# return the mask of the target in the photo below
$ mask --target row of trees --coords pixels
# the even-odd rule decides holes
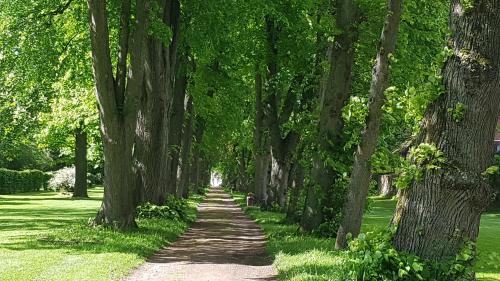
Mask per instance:
[[[336,248],[347,247],[347,234],[358,235],[373,173],[398,173],[397,185],[401,190],[397,208],[392,223],[398,226],[393,242],[397,249],[431,259],[453,258],[460,250],[464,242],[477,239],[481,214],[493,200],[494,194],[490,172],[496,170],[493,159],[493,139],[500,107],[499,78],[499,54],[495,49],[500,31],[497,19],[491,11],[500,9],[498,1],[475,1],[469,5],[461,1],[421,1],[417,4],[395,0],[387,1],[385,21],[380,19],[380,3],[340,0],[302,4],[278,3],[252,20],[248,28],[259,27],[251,42],[261,54],[254,57],[255,113],[247,118],[254,120],[253,142],[241,143],[242,136],[250,137],[251,133],[238,133],[229,147],[230,154],[220,163],[227,183],[241,190],[252,191],[263,208],[276,208],[287,212],[289,219],[298,220],[305,231],[317,231],[337,236]],[[374,43],[377,28],[382,29],[378,45]]]
[[[88,0],[87,4],[76,1],[44,0],[33,3],[18,0],[0,3],[1,32],[0,91],[1,144],[19,143],[17,150],[0,149],[9,159],[33,140],[28,137],[36,132],[38,147],[52,152],[55,159],[64,159],[64,152],[88,141],[91,164],[103,165],[105,190],[102,207],[94,222],[125,229],[135,226],[135,207],[146,200],[160,205],[168,193],[186,197],[190,186],[197,187],[207,184],[212,168],[221,172],[228,186],[254,193],[262,208],[286,211],[288,219],[299,222],[303,230],[337,237],[337,248],[345,248],[347,233],[358,235],[372,174],[398,173],[396,184],[402,189],[393,223],[399,226],[393,243],[398,249],[437,259],[454,256],[463,240],[477,238],[480,215],[493,197],[487,175],[494,170],[492,144],[499,107],[498,51],[499,25],[494,13],[500,8],[498,0],[424,0],[416,2],[397,0],[308,0],[304,1],[220,0],[207,1],[195,0]],[[93,89],[98,99],[91,98]]]

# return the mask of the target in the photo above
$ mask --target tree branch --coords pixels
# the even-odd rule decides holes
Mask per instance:
[[[120,111],[123,109],[125,93],[127,68],[127,57],[129,49],[130,26],[131,12],[131,0],[123,0],[122,4],[120,20],[119,47],[116,74],[115,84],[116,98],[117,107]]]
[[[55,9],[51,11],[46,12],[39,15],[40,18],[48,16],[54,16],[62,14],[69,8],[73,1],[74,0],[67,0],[66,3],[63,4],[59,6]]]
[[[109,35],[106,6],[106,1],[102,0],[88,0],[90,32],[92,51],[94,75],[98,100],[101,111],[101,115],[105,118],[112,118],[115,116],[116,106],[111,58],[110,59]]]

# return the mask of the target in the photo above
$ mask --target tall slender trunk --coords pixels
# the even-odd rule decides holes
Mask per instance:
[[[419,142],[433,145],[443,153],[445,162],[440,169],[427,169],[422,166],[422,177],[402,192],[393,221],[399,226],[392,242],[398,250],[415,254],[424,258],[436,260],[453,259],[465,241],[476,241],[479,231],[481,214],[493,198],[493,194],[490,183],[482,174],[493,162],[493,140],[500,104],[500,48],[500,18],[498,14],[500,7],[500,0],[477,0],[472,2],[473,6],[464,6],[460,0],[452,0],[450,19],[451,37],[448,42],[453,54],[447,61],[442,72],[445,91],[429,108],[422,126]]]
[[[343,249],[347,247],[347,234],[350,233],[355,237],[359,235],[365,203],[368,194],[369,184],[371,176],[371,167],[370,160],[377,146],[382,113],[382,107],[385,101],[385,92],[389,84],[389,80],[391,56],[394,54],[401,17],[403,4],[403,0],[388,0],[388,9],[379,44],[379,51],[377,55],[376,62],[372,72],[372,79],[370,93],[371,98],[368,108],[368,114],[365,127],[361,135],[361,141],[357,148],[355,158],[348,188],[347,199],[343,208],[343,218],[337,233],[336,246],[337,249]]]
[[[255,97],[256,95],[255,110],[256,113],[255,118],[254,145],[254,177],[255,177],[254,181],[255,187],[254,191],[256,200],[256,203],[264,206],[267,205],[267,197],[268,175],[270,156],[270,151],[267,131],[265,124],[265,118],[263,96],[263,80],[259,69],[257,66],[255,77]]]
[[[88,0],[90,35],[93,60],[94,77],[101,124],[101,133],[103,144],[105,185],[102,205],[94,221],[95,224],[107,224],[119,229],[127,229],[137,226],[134,219],[137,191],[134,183],[133,162],[133,150],[138,100],[142,92],[144,69],[144,54],[145,42],[148,26],[147,19],[148,1],[142,0],[137,0],[135,4],[135,14],[133,24],[131,20],[131,4],[129,0],[122,1],[122,10],[120,32],[119,58],[117,68],[117,78],[113,74],[109,43],[109,36],[106,1]],[[114,82],[127,80],[126,87],[122,87]],[[130,25],[134,25],[134,33],[129,35]],[[122,59],[129,54],[129,60]],[[129,76],[125,79],[126,72]]]
[[[187,197],[189,185],[190,173],[192,172],[190,168],[191,167],[190,162],[191,147],[193,135],[193,129],[192,131],[194,117],[193,114],[194,114],[192,97],[188,95],[186,103],[186,117],[184,123],[183,129],[182,144],[182,148],[180,164],[180,174],[178,187],[176,193],[177,197]]]
[[[182,64],[179,76],[175,82],[174,95],[172,105],[172,114],[170,118],[170,123],[169,134],[167,167],[168,171],[167,192],[171,194],[175,194],[177,187],[177,179],[179,163],[179,160],[181,152],[182,128],[184,119],[185,107],[185,101],[187,82],[187,68]]]
[[[333,186],[338,175],[334,169],[328,163],[327,159],[323,159],[323,155],[330,157],[341,152],[339,148],[343,146],[342,132],[343,128],[342,109],[349,99],[352,79],[352,68],[354,64],[355,46],[358,36],[359,13],[356,2],[352,0],[338,0],[335,4],[336,16],[336,25],[342,32],[330,46],[328,50],[329,70],[325,72],[321,82],[320,93],[320,117],[318,127],[318,142],[321,153],[314,157],[312,175],[314,183],[309,185],[301,226],[305,231],[310,231],[318,227],[323,220],[323,205],[330,205],[333,203],[326,200],[328,193],[333,192]]]
[[[197,189],[202,186],[202,179],[203,163],[204,153],[202,149],[203,138],[205,131],[205,127],[206,121],[200,116],[195,116],[195,128],[193,144],[193,148],[191,169],[190,184]]]
[[[75,185],[73,195],[73,197],[88,197],[87,190],[87,133],[84,129],[82,121],[75,131]]]

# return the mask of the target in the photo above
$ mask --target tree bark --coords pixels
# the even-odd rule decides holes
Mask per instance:
[[[343,208],[343,218],[337,233],[336,246],[337,249],[345,249],[347,246],[347,234],[351,233],[353,237],[357,237],[360,231],[363,213],[368,192],[371,175],[371,167],[370,160],[375,150],[377,145],[382,114],[382,107],[385,101],[385,97],[384,93],[388,86],[389,80],[391,56],[394,54],[401,17],[403,4],[403,0],[389,0],[387,14],[381,36],[379,46],[376,62],[372,72],[372,79],[370,91],[370,100],[365,128],[362,132],[360,144],[358,145],[348,188],[347,199]]]
[[[106,224],[118,229],[128,229],[136,226],[134,216],[137,199],[137,191],[134,183],[133,162],[133,151],[138,99],[142,91],[144,55],[144,51],[147,26],[147,12],[148,6],[147,1],[137,0],[135,7],[134,35],[126,40],[118,40],[122,43],[130,41],[131,46],[129,50],[130,58],[127,85],[120,93],[120,87],[115,87],[115,80],[120,81],[120,77],[113,77],[112,65],[110,55],[108,23],[106,5],[106,1],[88,0],[89,18],[94,75],[101,125],[101,132],[103,143],[104,161],[104,196],[101,208],[94,221],[95,224]],[[129,1],[124,1],[122,11],[124,18],[131,19]],[[128,28],[129,20],[121,21],[121,30]],[[119,36],[130,36],[125,31]],[[126,75],[118,70],[119,75]]]
[[[184,122],[182,140],[182,146],[181,159],[179,164],[180,172],[179,182],[176,194],[178,198],[187,198],[188,190],[190,184],[189,180],[191,171],[190,166],[190,161],[191,147],[193,135],[192,129],[194,116],[193,105],[192,97],[188,95],[186,103],[186,118]]]
[[[269,131],[269,138],[271,149],[271,167],[270,190],[273,203],[277,203],[283,211],[285,210],[286,200],[286,195],[288,187],[288,178],[292,159],[292,155],[298,143],[299,135],[293,131],[287,133],[285,137],[282,136],[282,127],[289,119],[295,107],[296,102],[296,98],[294,94],[294,87],[302,78],[298,77],[293,80],[282,107],[279,102],[280,98],[280,93],[278,87],[278,38],[281,28],[276,21],[270,16],[266,16],[265,22],[266,26],[267,51],[266,64],[267,68],[266,79],[267,85],[264,98],[263,97],[265,112],[264,110],[265,125]]]
[[[289,203],[287,207],[287,216],[286,214],[288,220],[295,220],[298,207],[299,198],[303,187],[304,181],[304,170],[301,164],[296,160],[292,166],[291,171],[290,183],[289,186],[291,186],[291,191]]]
[[[75,185],[73,195],[73,197],[81,197],[85,198],[88,197],[87,190],[87,133],[83,127],[83,121],[75,131]]]
[[[489,183],[482,174],[493,162],[493,142],[497,118],[500,107],[500,48],[500,19],[497,12],[500,8],[500,0],[475,0],[472,7],[464,7],[459,0],[452,0],[450,19],[451,37],[448,42],[453,53],[447,60],[442,73],[445,92],[429,107],[421,129],[419,143],[434,144],[444,155],[446,162],[440,169],[424,169],[422,178],[403,191],[399,200],[393,221],[398,227],[393,243],[398,250],[415,254],[423,258],[435,260],[453,259],[465,241],[476,241],[478,234],[481,215],[494,196]],[[463,109],[457,113],[457,108]]]
[[[177,187],[177,178],[178,174],[179,160],[181,152],[182,141],[182,131],[185,109],[185,102],[187,83],[187,70],[183,64],[181,68],[178,79],[176,79],[172,107],[172,115],[170,118],[169,143],[167,165],[169,175],[167,185],[168,185],[167,192],[171,194],[175,194]]]
[[[394,177],[394,174],[381,174],[383,175],[378,175],[377,181],[378,189],[378,195],[384,198],[390,198],[396,195],[397,193],[397,189],[394,185],[393,181]]]
[[[147,42],[144,77],[144,90],[141,99],[141,105],[137,125],[136,153],[138,181],[142,190],[142,201],[162,205],[164,201],[170,174],[167,168],[170,117],[171,113],[171,106],[174,94],[175,79],[178,69],[178,60],[177,53],[178,45],[180,13],[180,4],[178,0],[164,0],[160,2],[162,12],[163,23],[170,27],[173,33],[173,38],[168,46],[155,35],[149,35]]]
[[[267,199],[268,173],[270,157],[270,151],[268,137],[268,131],[265,125],[265,121],[263,95],[263,79],[259,67],[256,67],[255,82],[255,94],[256,98],[255,105],[255,120],[254,143],[254,164],[255,168],[254,173],[255,180],[254,178],[255,189],[253,190],[255,194],[256,203],[263,206],[267,206]]]
[[[328,50],[329,70],[324,73],[320,88],[320,115],[318,127],[318,141],[320,153],[314,157],[312,174],[313,184],[309,184],[301,226],[304,230],[311,231],[319,226],[323,220],[323,205],[330,205],[333,203],[325,200],[327,194],[333,192],[333,186],[338,175],[322,155],[329,157],[341,153],[339,148],[343,146],[342,132],[343,128],[342,109],[349,99],[352,79],[352,68],[354,64],[355,46],[358,36],[359,14],[357,4],[352,0],[339,0],[335,2],[336,17],[336,25],[342,32],[330,46]]]

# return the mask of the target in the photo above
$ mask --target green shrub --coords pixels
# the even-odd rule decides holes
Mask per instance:
[[[138,206],[137,211],[138,218],[158,218],[176,220],[184,221],[188,221],[188,216],[187,211],[188,205],[186,200],[177,198],[172,195],[168,195],[163,206],[159,206],[148,202]]]
[[[46,189],[51,175],[38,170],[33,170],[17,171],[0,168],[0,194],[11,194],[25,192],[29,192],[38,191],[41,189]]]
[[[459,254],[453,259],[439,262],[435,261],[424,260],[414,255],[406,253],[399,252],[393,247],[391,243],[395,230],[382,230],[359,235],[359,237],[350,241],[347,253],[349,262],[346,264],[345,271],[346,279],[360,281],[418,281],[422,280],[435,281],[461,280],[472,273],[470,269],[475,258],[475,247],[473,243],[467,243]]]

